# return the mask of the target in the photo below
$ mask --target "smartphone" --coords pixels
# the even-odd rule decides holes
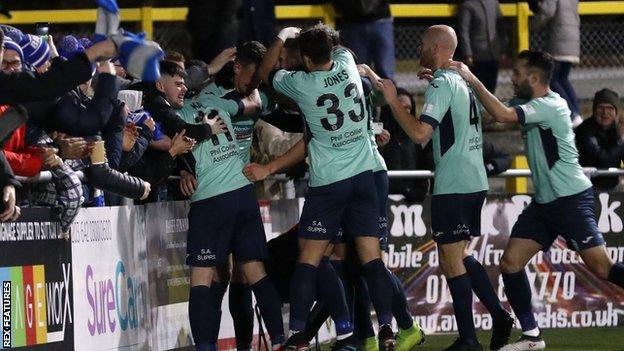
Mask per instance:
[[[49,22],[37,22],[36,25],[36,35],[42,38],[42,40],[48,41],[49,29]]]

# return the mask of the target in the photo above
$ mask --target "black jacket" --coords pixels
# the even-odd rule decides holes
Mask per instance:
[[[511,156],[507,152],[500,148],[496,148],[494,144],[484,139],[482,147],[484,162],[486,169],[487,176],[489,177],[493,175],[499,174],[507,170],[511,165]]]
[[[186,122],[177,114],[175,110],[166,100],[163,94],[158,91],[154,88],[150,88],[145,91],[144,109],[150,113],[154,121],[161,123],[163,133],[171,138],[185,128],[187,137],[192,138],[199,142],[211,137],[213,132],[208,124],[191,124]]]
[[[43,74],[39,74],[31,72],[24,72],[13,74],[0,73],[0,104],[16,104],[48,99],[59,96],[72,89],[91,78],[91,65],[85,53],[81,53],[69,60],[58,64],[54,68]]]
[[[599,126],[593,116],[586,120],[575,129],[576,139],[576,143],[579,154],[579,161],[580,165],[585,167],[608,168],[612,167],[619,168],[622,160],[624,160],[624,140],[617,135],[616,125],[614,124],[606,130]],[[617,186],[619,179],[616,175],[612,177],[595,177],[591,179],[594,186],[599,189],[607,190],[611,190]]]
[[[122,132],[126,121],[122,113],[122,106],[117,97],[116,77],[109,74],[101,74],[94,89],[94,98],[87,97],[77,86],[57,99],[26,104],[30,116],[29,125],[46,131],[56,131],[79,137],[89,137],[100,134],[105,141],[107,156],[110,167],[117,170],[121,158],[122,138]]]
[[[13,74],[7,74],[0,72],[0,104],[17,104],[47,99],[60,95],[68,91],[74,87],[90,79],[91,75],[91,64],[86,54],[80,54],[61,64],[53,70],[41,75],[31,72],[25,72]],[[0,159],[0,186],[5,186],[11,184],[15,185],[20,184],[14,179],[14,175],[3,155]]]
[[[413,142],[396,121],[387,107],[382,108],[381,120],[384,124],[384,128],[390,133],[391,138],[387,145],[379,149],[386,163],[388,170],[432,170],[434,166],[431,151],[427,152],[421,145]],[[391,179],[389,186],[389,192],[392,194],[401,194],[405,196],[407,202],[411,203],[423,201],[427,194],[429,186],[429,179]]]
[[[143,181],[138,178],[122,173],[111,168],[106,164],[101,164],[97,165],[92,165],[84,169],[83,171],[90,184],[96,188],[112,192],[121,196],[136,199],[141,198],[145,190]]]

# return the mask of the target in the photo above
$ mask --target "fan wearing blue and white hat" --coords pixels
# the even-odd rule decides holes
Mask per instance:
[[[14,40],[7,36],[3,40],[4,55],[2,59],[2,71],[7,74],[17,72],[21,72],[23,68],[24,56],[21,48]]]
[[[20,45],[24,54],[25,63],[27,64],[39,73],[44,73],[50,68],[50,47],[47,42],[40,37],[35,35],[25,34],[22,38]]]

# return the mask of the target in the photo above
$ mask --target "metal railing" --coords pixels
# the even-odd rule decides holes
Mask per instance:
[[[423,179],[430,178],[434,178],[436,172],[425,170],[388,170],[388,177],[394,179],[417,178]],[[613,176],[624,176],[624,169],[619,168],[599,169],[592,167],[584,167],[583,171],[588,177]],[[53,175],[48,171],[43,171],[33,177],[28,177],[16,176],[16,179],[24,183],[39,183],[51,181]],[[506,178],[527,177],[531,177],[531,171],[528,169],[511,169],[491,177],[496,178]],[[287,180],[291,179],[283,175],[274,175],[268,179],[275,180]],[[75,172],[81,180],[85,180],[84,172],[80,171]],[[179,179],[179,177],[171,176],[171,180]]]

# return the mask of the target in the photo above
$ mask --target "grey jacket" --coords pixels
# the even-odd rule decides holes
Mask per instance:
[[[534,17],[531,24],[532,30],[547,30],[547,41],[544,50],[551,54],[555,60],[566,62],[578,63],[580,56],[580,18],[578,12],[579,0],[540,0],[538,4],[538,12]]]
[[[465,0],[460,6],[458,10],[459,30],[459,48],[464,58],[472,56],[474,61],[480,61],[499,60],[506,47],[506,37],[504,27],[503,19],[498,0]]]

